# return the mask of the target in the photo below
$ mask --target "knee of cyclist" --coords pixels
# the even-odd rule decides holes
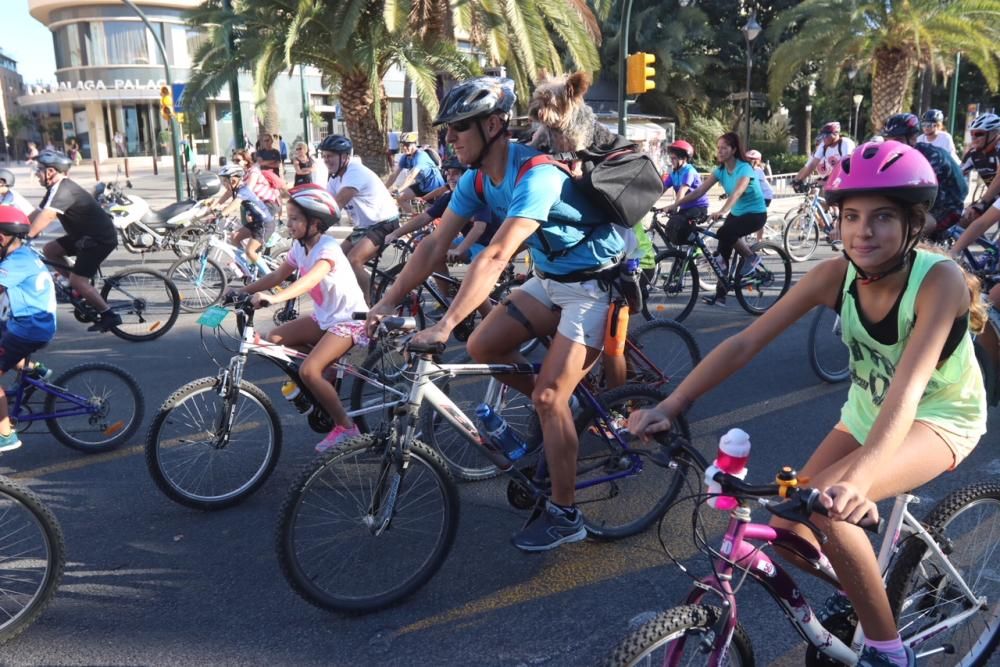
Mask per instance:
[[[490,344],[486,336],[479,335],[478,329],[472,333],[467,342],[466,347],[467,351],[473,360],[478,363],[487,363],[493,360],[493,354],[495,351],[495,346]]]
[[[532,394],[532,401],[537,413],[542,417],[558,413],[561,410],[569,410],[568,397],[561,397],[554,387],[549,387],[537,386]]]
[[[307,359],[299,369],[299,377],[305,382],[309,384],[313,384],[322,380],[322,375],[323,367],[317,363],[310,363]]]
[[[272,331],[266,335],[266,339],[269,343],[276,344],[283,344],[283,337],[278,333]]]

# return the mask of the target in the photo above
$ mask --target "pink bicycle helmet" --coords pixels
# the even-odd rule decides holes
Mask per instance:
[[[893,141],[880,143],[870,142],[857,147],[850,156],[841,161],[829,178],[825,190],[826,201],[836,204],[849,196],[857,194],[870,194],[881,195],[913,204],[924,204],[929,207],[934,203],[938,188],[937,178],[930,164],[919,151],[902,143]]]

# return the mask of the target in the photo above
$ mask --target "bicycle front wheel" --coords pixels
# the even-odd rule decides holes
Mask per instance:
[[[218,378],[206,377],[187,384],[168,397],[152,421],[145,443],[146,463],[153,480],[162,492],[177,503],[197,509],[216,510],[235,505],[251,495],[266,481],[277,463],[282,443],[280,420],[269,398],[256,386],[244,380],[233,398],[220,396]],[[231,422],[228,416],[233,409]]]
[[[114,365],[101,362],[91,362],[72,367],[54,380],[46,393],[45,412],[54,416],[46,420],[46,425],[55,438],[68,447],[88,453],[97,453],[117,448],[135,433],[142,421],[144,413],[144,399],[140,386],[130,374]]]
[[[973,614],[954,626],[941,628],[921,643],[912,646],[921,665],[948,667],[987,665],[1000,640],[1000,483],[984,482],[955,491],[935,506],[923,522],[939,543],[951,547],[946,556],[973,593],[985,603]],[[886,589],[903,640],[977,606],[969,601],[956,582],[921,540],[910,538],[904,545],[887,580]]]
[[[649,384],[662,391],[671,392],[701,360],[701,354],[696,341],[687,329],[681,324],[671,320],[655,319],[642,325],[633,333],[629,333],[626,348],[626,356],[629,372],[628,381],[634,383]]]
[[[649,294],[643,305],[643,312],[647,319],[658,318],[672,319],[679,322],[688,316],[696,303],[699,290],[699,277],[698,270],[687,252],[675,250],[665,250],[656,257],[656,272],[650,285]]]
[[[121,317],[122,323],[110,329],[113,334],[123,339],[136,342],[153,340],[163,335],[172,328],[177,319],[180,309],[180,299],[176,285],[161,272],[145,269],[128,269],[106,278],[101,290],[101,295],[113,312]]]
[[[291,587],[310,604],[332,611],[371,612],[398,602],[424,585],[437,572],[449,553],[458,526],[459,500],[455,482],[436,453],[418,441],[409,447],[407,464],[404,469],[396,451],[387,451],[385,440],[362,434],[308,467],[292,486],[282,506],[276,537],[277,556],[283,573]],[[387,512],[386,502],[395,504]]]
[[[849,368],[850,354],[849,350],[842,340],[841,320],[839,314],[834,310],[821,306],[816,311],[811,323],[808,336],[809,363],[819,378],[828,383],[837,383],[848,379],[850,372]]]
[[[3,602],[0,606],[0,644],[8,642],[26,629],[39,617],[55,594],[65,566],[65,547],[61,527],[53,514],[34,493],[6,477],[0,477],[0,553],[0,587],[3,591]]]
[[[200,312],[221,301],[228,283],[226,272],[215,260],[199,255],[192,255],[175,261],[169,268],[166,275],[176,286],[180,299],[180,309],[185,312]]]
[[[815,252],[819,243],[819,228],[814,214],[810,211],[796,216],[786,224],[783,234],[783,246],[789,257],[796,262],[807,261]]]
[[[646,444],[624,432],[630,414],[639,409],[648,409],[661,401],[666,394],[644,385],[625,385],[598,395],[604,415],[589,405],[576,420],[579,437],[576,502],[583,514],[588,533],[598,539],[614,540],[634,535],[644,530],[661,518],[682,487],[687,472],[700,466],[682,465],[667,467],[656,464],[649,457],[663,448],[655,441]],[[688,425],[683,418],[679,418],[677,427],[681,435],[689,439]],[[689,462],[681,454],[677,463]]]
[[[628,636],[600,663],[601,667],[644,667],[648,665],[704,665],[709,660],[702,643],[713,641],[722,612],[718,607],[702,605],[685,605],[662,612]],[[753,650],[749,636],[742,625],[738,624],[729,645],[727,656],[720,664],[742,667],[755,664]]]
[[[750,274],[740,277],[736,293],[737,302],[751,315],[760,315],[776,303],[790,288],[792,280],[791,261],[783,249],[775,243],[762,242],[752,245],[751,250],[761,258],[761,265]],[[742,275],[745,258],[741,257],[735,275]]]

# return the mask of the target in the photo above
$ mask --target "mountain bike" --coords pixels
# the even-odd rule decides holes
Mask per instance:
[[[142,421],[145,407],[142,390],[133,376],[118,367],[104,362],[88,362],[70,368],[51,381],[34,376],[31,371],[19,370],[12,385],[5,390],[8,397],[10,418],[18,433],[26,433],[33,423],[42,421],[57,440],[68,447],[88,453],[98,453],[112,450],[125,442],[135,433]]]
[[[699,505],[695,506],[693,526],[697,547],[711,559],[712,573],[697,579],[684,604],[661,613],[630,635],[600,664],[609,667],[641,665],[754,665],[754,655],[749,635],[739,622],[739,592],[747,579],[761,585],[807,644],[806,666],[856,665],[865,638],[847,601],[822,625],[790,571],[764,551],[773,546],[795,553],[834,583],[837,577],[823,553],[792,531],[751,521],[750,502],[755,500],[773,515],[808,527],[821,544],[827,538],[810,520],[812,513],[825,514],[818,490],[802,486],[794,470],[785,467],[772,484],[753,485],[718,471],[710,479],[720,485],[721,493],[696,495],[701,502],[720,495],[738,499],[739,505],[730,512],[728,527],[718,547],[709,546]],[[895,499],[878,557],[889,598],[904,643],[914,650],[919,665],[986,665],[1000,640],[1000,578],[996,573],[1000,544],[1000,484],[985,481],[946,495],[921,522],[910,513],[909,505],[920,502],[918,497],[903,493]],[[709,596],[718,596],[720,605],[706,604]]]
[[[752,244],[749,249],[761,258],[761,266],[743,276],[744,257],[735,254],[739,261],[732,262],[727,271],[723,269],[719,256],[714,254],[709,244],[718,238],[715,232],[700,226],[703,219],[695,223],[688,245],[681,248],[672,247],[660,252],[656,257],[657,266],[644,307],[646,318],[665,317],[680,322],[688,316],[696,304],[700,287],[700,273],[706,266],[726,288],[726,292],[735,291],[736,299],[744,310],[753,315],[760,315],[780,299],[790,288],[792,280],[791,260],[780,246],[766,241]],[[657,209],[654,217],[663,217],[664,213]]]
[[[383,318],[379,328],[380,344],[407,351],[412,360],[406,372],[410,385],[405,404],[395,411],[393,424],[353,440],[327,454],[305,469],[290,489],[280,512],[276,543],[281,570],[294,590],[311,604],[333,611],[370,612],[400,601],[426,584],[446,559],[457,532],[460,499],[454,477],[435,450],[418,440],[421,407],[427,404],[460,431],[469,446],[477,449],[509,477],[507,500],[514,507],[525,511],[539,506],[548,493],[547,467],[538,440],[531,442],[535,451],[514,462],[485,439],[472,420],[432,380],[441,376],[532,374],[539,372],[536,364],[444,364],[433,361],[444,346],[407,343],[417,324],[410,318]],[[582,407],[576,421],[581,438],[577,469],[577,500],[590,536],[611,540],[633,535],[654,524],[681,488],[681,481],[674,460],[651,461],[649,449],[622,429],[631,410],[658,402],[663,395],[647,387],[626,385],[597,398],[582,384],[575,393]],[[695,449],[678,450],[675,457],[703,464]]]
[[[307,353],[261,339],[254,326],[255,311],[247,294],[235,299],[232,310],[215,305],[200,317],[202,342],[207,352],[205,329],[213,330],[219,342],[226,350],[234,339],[239,342],[227,364],[220,363],[217,375],[196,379],[175,390],[161,405],[149,428],[145,444],[146,467],[160,490],[177,503],[197,509],[214,510],[227,508],[245,500],[266,482],[277,463],[283,443],[281,421],[268,394],[242,376],[251,354],[275,365],[301,392],[302,407],[311,430],[326,434],[334,427],[333,421],[299,377],[298,368]],[[382,382],[377,359],[367,359],[360,367],[340,360],[329,367],[331,381],[340,394],[346,376],[354,380],[347,414],[363,432],[369,429],[405,399],[407,388]],[[227,340],[222,324],[229,312],[236,312],[236,335]],[[381,400],[371,401],[363,387],[370,384]]]
[[[0,607],[0,644],[6,643],[18,636],[39,618],[57,591],[65,566],[65,545],[62,530],[55,516],[36,494],[8,477],[0,475],[0,548],[0,585],[3,591],[3,603]]]
[[[100,294],[113,312],[120,316],[122,322],[109,330],[116,336],[132,342],[143,342],[156,339],[168,332],[177,320],[180,308],[180,298],[177,288],[169,278],[160,272],[143,268],[132,268],[104,277],[99,268],[97,276],[102,278]],[[70,266],[48,260],[37,250],[31,246],[43,263],[50,268],[54,280],[57,303],[72,303],[74,319],[82,323],[94,323],[100,321],[98,310],[75,291],[61,273],[69,270]],[[91,284],[96,284],[92,277]]]
[[[833,247],[841,242],[833,237],[837,234],[834,217],[821,194],[823,181],[813,181],[812,183],[794,186],[795,191],[806,194],[805,200],[795,211],[794,215],[786,222],[782,236],[784,249],[793,261],[800,262],[808,260],[815,252],[819,244],[820,232],[824,234],[827,242]]]
[[[808,356],[811,367],[820,379],[829,383],[837,383],[847,380],[849,376],[850,351],[843,341],[841,320],[838,312],[821,305],[816,310],[810,325],[807,342]]]

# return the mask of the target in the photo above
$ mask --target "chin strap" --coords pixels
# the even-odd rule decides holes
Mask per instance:
[[[861,284],[869,284],[882,279],[887,276],[906,269],[910,266],[911,261],[911,257],[915,252],[916,246],[919,241],[919,234],[910,239],[910,229],[907,229],[907,237],[904,241],[903,245],[904,249],[897,262],[888,269],[877,273],[870,273],[866,272],[851,259],[845,248],[841,251],[844,256],[855,269]]]
[[[476,126],[484,145],[476,159],[469,165],[472,168],[480,168],[492,144],[498,140],[502,136],[506,134],[509,122],[509,120],[505,120],[501,131],[488,140],[486,136],[478,119],[476,119]]]

